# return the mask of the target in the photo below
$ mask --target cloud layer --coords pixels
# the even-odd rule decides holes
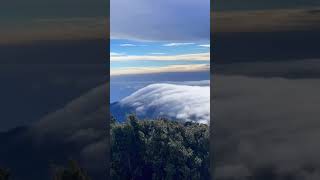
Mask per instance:
[[[110,70],[110,74],[111,76],[126,75],[148,74],[161,73],[181,72],[192,72],[209,71],[210,69],[210,65],[206,64],[195,64],[191,65],[173,65],[161,67],[136,67],[121,69],[114,69]]]
[[[76,157],[85,168],[92,172],[105,172],[104,164],[107,158],[108,148],[107,149],[109,139],[106,135],[106,129],[108,129],[109,125],[107,109],[107,95],[109,92],[108,84],[103,84],[93,89],[79,97],[73,100],[60,109],[49,114],[33,124],[29,129],[29,133],[36,145],[40,147],[45,145],[51,140],[58,143],[70,145],[76,145],[78,149],[73,151],[68,156]],[[65,152],[56,152],[60,154]]]
[[[101,17],[80,17],[78,18],[34,18],[30,20],[26,21],[20,21],[15,23],[7,22],[2,23],[3,27],[0,28],[0,33],[4,36],[0,40],[0,44],[14,44],[35,42],[39,41],[60,40],[75,40],[98,39],[107,39],[108,27],[108,22],[107,18]]]
[[[150,61],[154,60],[159,61],[210,61],[210,54],[209,52],[207,53],[201,53],[187,54],[167,55],[127,55],[116,53],[110,53],[110,60],[113,61],[124,61],[137,60],[135,61],[142,60],[146,60]]]
[[[137,91],[131,95],[123,99],[117,104],[112,108],[122,108],[121,112],[115,114],[117,118],[123,119],[127,113],[135,113],[138,117],[145,118],[149,118],[166,117],[172,119],[184,121],[195,121],[195,122],[208,124],[210,119],[210,86],[194,86],[186,85],[164,84],[152,84]],[[112,109],[111,106],[111,112],[113,113]]]
[[[298,60],[290,60],[290,62],[286,61],[273,61],[251,62],[234,63],[228,64],[219,64],[214,66],[214,73],[226,75],[240,75],[254,77],[266,77],[264,78],[279,77],[293,79],[314,79],[320,77],[320,66],[319,59],[302,59]]]
[[[118,0],[116,1],[110,1],[110,7],[111,13],[110,17],[111,23],[111,38],[143,40],[179,41],[196,41],[203,40],[207,41],[210,37],[210,0],[174,0],[176,1],[168,0],[157,1],[141,0],[137,1],[125,0]]]
[[[211,130],[215,142],[211,145],[211,151],[214,155],[215,172],[217,180],[228,179],[287,179],[285,178],[303,180],[316,179],[320,178],[320,168],[319,153],[320,147],[318,141],[320,136],[319,125],[319,114],[318,110],[320,102],[318,94],[320,90],[320,79],[297,79],[273,78],[264,78],[237,76],[226,76],[216,75],[214,79],[213,98],[214,112],[214,126]]]
[[[320,30],[319,21],[320,11],[312,8],[306,9],[293,9],[259,10],[235,11],[224,11],[220,12],[212,13],[214,23],[210,23],[215,32],[259,32],[290,31]]]

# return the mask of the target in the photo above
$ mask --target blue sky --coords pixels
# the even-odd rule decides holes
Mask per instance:
[[[156,54],[158,53],[163,54],[167,54],[174,55],[186,53],[191,53],[208,52],[208,47],[202,46],[204,45],[208,45],[210,41],[204,41],[196,43],[192,42],[179,42],[182,44],[177,44],[176,42],[168,42],[170,41],[164,42],[157,41],[143,42],[129,40],[113,39],[111,41],[111,52],[118,53],[127,53],[131,55],[135,55]]]
[[[163,42],[155,41],[141,42],[137,41],[127,40],[111,39],[111,51],[110,55],[111,59],[110,63],[111,71],[111,75],[121,75],[141,73],[150,73],[155,72],[156,68],[161,67],[162,69],[157,69],[158,72],[175,72],[201,70],[206,70],[203,68],[209,68],[206,66],[209,62],[210,58],[209,59],[210,44],[207,42],[200,42],[196,43],[192,42]]]
[[[164,82],[169,83],[173,83],[191,81],[201,81],[210,79],[209,68],[210,70],[210,0],[165,0],[159,1],[141,0],[137,1],[127,0],[112,0],[110,10],[110,32],[111,36],[110,53],[111,80],[110,84],[111,92],[111,102],[117,101],[139,89],[149,84]]]
[[[116,1],[111,1],[110,13],[111,45],[110,54],[111,76],[121,75],[148,74],[171,72],[189,72],[208,71],[210,62],[210,0],[204,0],[200,1],[194,0],[175,0],[177,1],[166,0],[154,2],[147,0],[134,1],[126,0],[118,0]]]

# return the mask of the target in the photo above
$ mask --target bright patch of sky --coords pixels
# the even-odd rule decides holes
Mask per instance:
[[[111,75],[127,74],[131,74],[134,72],[140,73],[145,71],[145,73],[157,72],[160,70],[164,72],[171,72],[174,68],[178,72],[185,71],[187,65],[205,65],[209,64],[210,58],[210,43],[202,41],[197,43],[193,42],[176,42],[154,41],[135,41],[129,40],[111,39],[110,61]],[[158,67],[161,68],[156,71],[153,69]],[[134,67],[135,71],[131,71]],[[140,70],[139,68],[145,68]],[[188,72],[191,70],[188,68]]]
[[[190,42],[186,43],[166,42],[145,42],[133,41],[125,40],[111,39],[111,52],[114,53],[124,54],[131,55],[170,55],[187,54],[200,53],[209,52],[209,51],[208,47],[204,47],[203,45],[207,45],[210,43],[206,42],[202,42],[196,43]]]

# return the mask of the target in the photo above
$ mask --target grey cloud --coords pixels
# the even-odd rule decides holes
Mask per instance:
[[[282,9],[286,9],[305,8],[310,8],[320,6],[320,5],[319,1],[315,0],[280,0],[282,1],[274,0],[265,1],[263,0],[225,0],[223,1],[218,1],[214,3],[214,10],[218,11],[222,11],[247,10],[259,10]]]
[[[108,11],[108,0],[104,1],[98,0],[32,0],[26,1],[14,0],[6,1],[2,2],[0,9],[2,16],[0,17],[0,21],[8,19],[8,20],[25,19],[37,17],[37,18],[42,17],[89,17],[106,16]]]
[[[0,32],[2,36],[0,42],[0,44],[11,44],[50,40],[90,39],[107,39],[108,29],[109,1],[93,0],[30,0],[28,1],[13,0],[9,1],[2,1],[0,9],[1,13],[0,22]]]
[[[210,41],[214,42],[213,51],[214,60],[212,57],[215,64],[222,64],[243,62],[280,61],[285,61],[305,59],[319,59],[320,55],[318,46],[320,38],[320,33],[316,29],[310,28],[309,30],[303,31],[291,31],[257,32],[240,32],[232,33],[216,32]]]
[[[93,131],[89,129],[94,129],[96,134],[99,131],[104,131],[106,126],[107,117],[106,110],[107,95],[108,91],[107,85],[102,85],[91,90],[87,93],[74,100],[67,104],[63,107],[55,112],[51,113],[44,117],[39,121],[35,123],[32,127],[32,134],[39,134],[34,136],[36,137],[43,138],[47,136],[53,136],[64,139],[68,139],[67,137],[73,139],[76,137],[83,137],[83,133],[92,133]]]
[[[208,41],[210,37],[210,0],[204,0],[199,1],[195,0],[177,0],[173,1],[169,0],[157,1],[141,0],[137,1],[123,0],[118,0],[116,1],[111,1],[111,16],[110,14],[111,22],[111,38],[120,38],[140,40],[151,40],[174,41]]]
[[[320,150],[318,139],[320,135],[319,130],[319,114],[318,110],[320,102],[318,94],[320,90],[320,79],[312,79],[292,80],[281,78],[265,78],[234,76],[220,76],[218,75],[214,77],[213,86],[213,119],[214,124],[211,128],[213,137],[213,142],[211,148],[211,152],[214,156],[215,172],[218,180],[223,179],[283,179],[287,178],[304,180],[318,177],[320,170],[320,164],[318,151]]]
[[[39,121],[34,123],[29,129],[28,133],[38,147],[40,147],[53,140],[53,142],[58,142],[61,144],[69,144],[70,148],[74,145],[79,149],[68,156],[77,157],[81,164],[92,173],[101,172],[105,167],[107,159],[108,147],[108,133],[106,133],[109,125],[109,120],[107,110],[107,94],[109,93],[107,84],[104,84],[91,90],[85,94],[75,99],[60,109],[55,112],[51,113],[44,117]]]
[[[5,45],[37,42],[38,41],[61,40],[76,40],[99,39],[107,39],[108,29],[109,23],[106,17],[100,16],[102,17],[67,17],[35,18],[31,18],[28,20],[18,20],[11,22],[3,22],[1,26],[0,32],[3,36],[0,41],[0,44],[5,44]]]
[[[320,15],[317,11],[317,9],[311,8],[304,9],[298,8],[300,9],[278,9],[258,10],[236,11],[231,11],[213,12],[213,16],[211,25],[214,32],[263,32],[286,31],[291,31],[320,30]]]
[[[3,85],[1,89],[0,99],[1,99],[0,105],[2,110],[1,115],[1,124],[0,131],[5,131],[12,128],[22,126],[29,125],[49,113],[54,111],[93,88],[105,82],[107,77],[105,64],[53,64],[40,58],[44,64],[26,64],[31,62],[25,59],[21,59],[23,64],[1,64],[0,73],[0,80]],[[37,61],[35,58],[33,61]]]
[[[98,141],[92,142],[93,143],[86,146],[85,146],[81,152],[81,159],[84,165],[86,165],[86,168],[90,170],[92,172],[98,171],[102,169],[106,169],[107,167],[108,160],[109,156],[108,157],[109,152],[109,148],[108,147],[109,143],[108,142],[109,138],[106,134],[106,136]],[[103,173],[102,177],[107,175]]]
[[[91,90],[67,104],[56,111],[52,112],[33,124],[28,126],[11,130],[7,132],[0,133],[0,137],[4,142],[5,146],[1,148],[1,164],[10,168],[17,179],[47,179],[49,170],[56,165],[60,166],[66,163],[70,159],[76,160],[84,168],[85,168],[93,179],[104,179],[106,174],[106,167],[108,160],[108,150],[109,138],[106,132],[109,128],[109,119],[107,111],[107,104],[108,84],[104,84]],[[32,161],[32,166],[29,165]]]
[[[251,62],[234,63],[228,64],[218,64],[213,67],[213,74],[234,75],[239,75],[253,77],[263,77],[268,78],[275,77],[279,77],[291,79],[301,79],[320,78],[320,63],[319,59],[300,59],[302,60],[279,61],[273,61]]]

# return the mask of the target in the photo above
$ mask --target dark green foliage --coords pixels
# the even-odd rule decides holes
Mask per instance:
[[[209,179],[209,129],[207,125],[188,122],[189,123],[182,123],[170,121],[163,119],[142,121],[131,115],[125,123],[118,123],[114,122],[111,126],[111,179],[116,180],[122,180],[131,179],[135,180],[146,179],[163,180],[161,179],[172,180],[180,179],[189,180],[196,180]]]
[[[53,180],[90,180],[90,179],[84,170],[78,166],[78,164],[74,161],[70,161],[69,163],[69,167],[67,168],[60,168],[56,169],[56,171]]]
[[[8,180],[10,176],[10,174],[8,170],[5,170],[0,168],[0,180]]]

